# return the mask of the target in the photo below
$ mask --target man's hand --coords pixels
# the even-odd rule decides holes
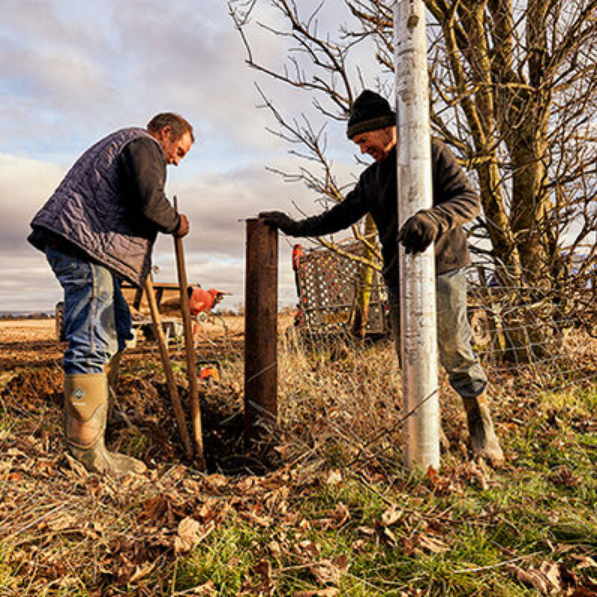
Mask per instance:
[[[174,234],[174,236],[181,238],[185,236],[189,233],[190,227],[189,221],[187,217],[183,214],[179,214],[180,218],[180,222],[178,228]]]
[[[269,212],[260,212],[259,217],[266,224],[276,229],[278,229],[290,236],[296,236],[300,235],[298,224],[299,223],[283,212],[275,211]]]
[[[425,210],[421,210],[406,221],[399,232],[398,237],[398,241],[404,245],[407,254],[412,254],[425,251],[437,238],[439,234],[439,225],[435,217]]]

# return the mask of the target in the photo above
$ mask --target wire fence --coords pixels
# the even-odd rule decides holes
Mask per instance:
[[[469,283],[468,314],[473,333],[472,344],[482,363],[496,377],[511,376],[521,384],[533,384],[544,389],[552,389],[576,383],[591,382],[597,377],[595,362],[597,354],[597,287],[594,270],[585,267],[583,275],[571,275],[555,283],[523,281],[534,279],[529,273],[515,276],[504,268],[497,269],[484,263],[467,268],[467,278]],[[304,334],[321,339],[351,334],[364,288],[359,264],[341,254],[318,248],[301,254],[301,263],[294,262],[298,290],[297,324]],[[381,276],[376,270],[367,289],[370,316],[366,328],[366,336],[372,338],[387,337],[391,333],[386,293]]]
[[[593,277],[569,278],[566,283],[554,284],[512,284],[499,281],[512,278],[486,266],[477,265],[469,270],[469,312],[475,347],[481,360],[501,375],[517,375],[525,379],[531,379],[542,388],[549,389],[580,382],[593,381],[597,375],[595,368],[595,358],[597,354],[597,331],[596,290]]]
[[[401,461],[400,448],[403,443],[403,414],[401,373],[391,337],[387,297],[381,276],[375,272],[369,289],[372,313],[364,339],[355,337],[353,330],[362,275],[361,266],[342,256],[319,249],[303,254],[295,269],[297,288],[297,307],[284,310],[278,317],[278,403],[280,443],[288,459],[312,459],[320,465],[333,453],[342,454],[344,462],[376,463],[389,472],[395,464]],[[536,404],[551,400],[550,393],[561,392],[561,400],[566,399],[566,390],[593,386],[597,378],[596,300],[594,279],[570,280],[557,286],[503,283],[508,278],[486,265],[468,268],[468,313],[473,333],[473,345],[490,382],[490,395],[500,424],[506,426],[516,419],[526,422]],[[211,313],[195,323],[196,355],[209,372],[217,369],[220,379],[204,397],[204,406],[224,412],[227,418],[211,417],[218,435],[244,407],[244,316]],[[452,390],[446,375],[441,373],[439,386],[444,431],[452,442],[459,446],[465,423],[460,397]],[[182,343],[171,337],[173,357],[182,360]],[[588,421],[587,429],[595,429],[595,422]]]

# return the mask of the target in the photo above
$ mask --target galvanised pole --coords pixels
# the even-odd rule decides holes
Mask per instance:
[[[406,439],[405,462],[408,468],[439,469],[440,461],[439,446],[440,424],[438,390],[438,374],[434,248],[432,244],[423,254],[407,255],[403,247],[399,248],[402,366]],[[394,11],[395,79],[397,118],[398,213],[400,226],[418,210],[432,208],[432,185],[429,98],[425,4],[422,0],[396,0]]]

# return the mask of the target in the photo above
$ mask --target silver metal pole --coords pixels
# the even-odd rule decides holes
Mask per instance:
[[[434,247],[429,247],[423,254],[407,255],[401,245],[399,251],[400,276],[401,332],[404,414],[413,413],[407,418],[405,460],[406,466],[411,469],[417,467],[439,469],[440,462],[439,445],[440,425],[438,391],[438,373]],[[395,79],[397,118],[397,136],[398,200],[399,226],[418,211],[432,207],[432,187],[428,73],[426,42],[426,14],[423,0],[396,0],[394,9]]]

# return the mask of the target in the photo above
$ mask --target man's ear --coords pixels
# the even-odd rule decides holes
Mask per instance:
[[[160,136],[162,140],[168,140],[172,141],[172,129],[170,125],[165,125],[160,131]]]

